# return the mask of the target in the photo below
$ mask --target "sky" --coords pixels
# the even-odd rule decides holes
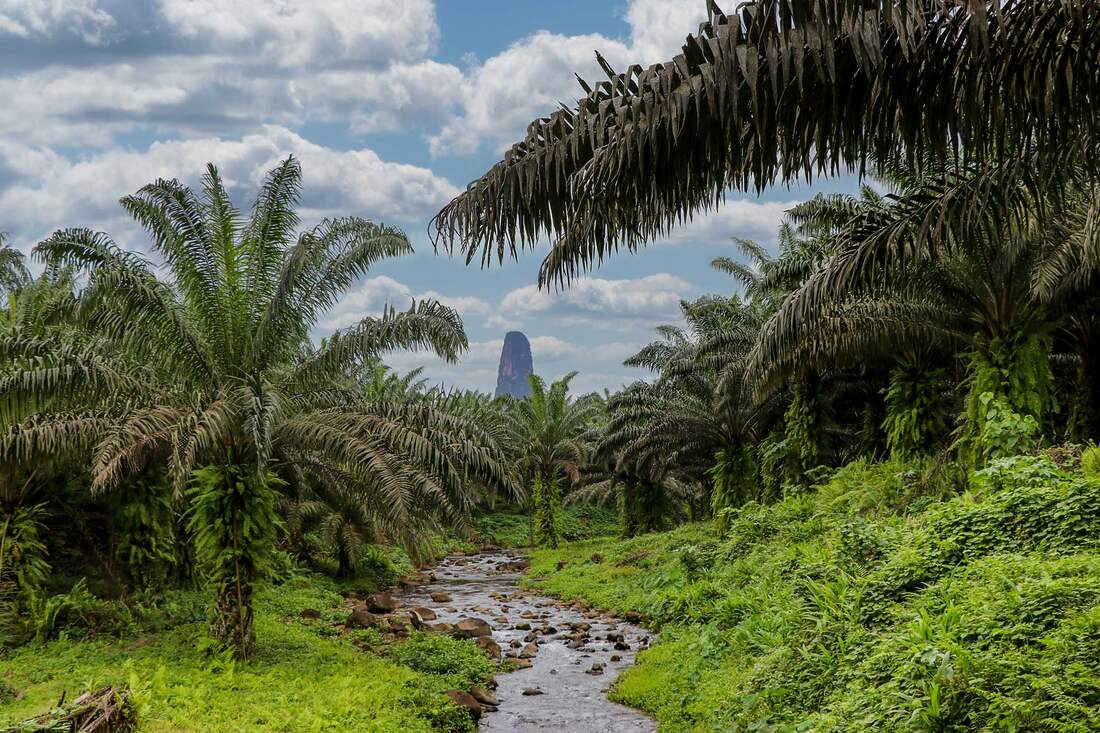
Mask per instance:
[[[417,253],[377,265],[315,327],[317,339],[392,304],[404,308],[412,299],[435,298],[461,312],[471,346],[453,366],[422,354],[392,354],[385,361],[401,372],[421,365],[433,384],[492,391],[504,332],[521,329],[531,340],[535,370],[549,379],[576,370],[575,391],[612,389],[648,375],[621,363],[653,338],[654,326],[679,322],[679,302],[709,293],[732,293],[736,284],[708,266],[713,257],[737,255],[732,238],[751,238],[771,248],[785,209],[818,191],[851,189],[848,179],[807,187],[774,187],[761,196],[731,192],[718,211],[702,215],[637,254],[620,254],[561,293],[539,291],[535,283],[544,247],[487,270],[433,250],[426,230],[432,216],[524,134],[528,122],[581,95],[574,74],[597,80],[596,49],[616,68],[669,60],[706,15],[703,0],[79,0],[0,0],[0,230],[24,253],[59,227],[84,226],[107,232],[125,248],[148,252],[147,237],[126,217],[117,200],[160,176],[195,184],[208,161],[216,164],[240,206],[248,207],[265,172],[291,153],[303,166],[302,221],[307,227],[327,216],[355,215],[403,228]]]

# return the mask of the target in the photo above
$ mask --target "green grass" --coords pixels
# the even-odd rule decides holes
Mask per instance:
[[[734,514],[729,532],[719,538],[710,524],[696,524],[628,540],[600,539],[535,553],[530,584],[555,596],[584,599],[602,608],[643,612],[660,638],[619,681],[613,698],[654,714],[664,731],[845,731],[1088,731],[1100,729],[1100,484],[1036,459],[1015,459],[998,464],[972,480],[970,492],[949,497],[920,483],[917,472],[898,464],[853,464],[813,493],[766,507],[751,505]]]
[[[530,546],[530,518],[528,514],[513,509],[484,514],[475,518],[470,540],[476,544],[513,548]],[[590,538],[612,536],[619,532],[618,515],[614,510],[590,505],[578,505],[561,508],[558,519],[560,537],[567,541],[576,541]]]
[[[331,625],[346,614],[336,607],[341,600],[328,582],[310,575],[261,594],[257,607],[258,659],[239,663],[209,649],[202,621],[193,621],[143,637],[119,639],[100,637],[87,640],[64,639],[22,647],[0,661],[0,681],[23,694],[22,699],[0,696],[0,728],[47,710],[65,690],[71,698],[82,690],[107,684],[129,684],[139,711],[141,731],[195,733],[363,731],[423,731],[461,729],[465,715],[446,702],[441,691],[465,680],[443,665],[443,675],[420,672],[356,648],[351,637],[339,638]],[[476,662],[474,645],[456,651],[463,671],[489,668],[483,656]],[[304,607],[323,611],[320,620],[302,620],[297,615]]]

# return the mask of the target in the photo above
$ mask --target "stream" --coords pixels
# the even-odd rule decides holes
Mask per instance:
[[[524,565],[517,556],[500,550],[473,555],[448,557],[428,573],[432,581],[393,595],[407,608],[423,607],[436,616],[429,625],[454,624],[465,618],[478,618],[490,624],[492,640],[500,647],[505,658],[518,658],[530,667],[497,676],[497,710],[484,712],[478,728],[483,733],[517,733],[556,730],[566,733],[653,733],[657,724],[645,715],[607,699],[607,691],[622,670],[632,664],[637,650],[649,644],[649,634],[640,627],[584,608],[544,597],[518,587]]]

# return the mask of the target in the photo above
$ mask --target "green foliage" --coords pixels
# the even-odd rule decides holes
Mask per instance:
[[[724,533],[728,527],[728,515],[724,510],[741,505],[758,497],[759,493],[758,474],[751,450],[745,447],[721,450],[715,455],[715,463],[709,473],[713,482],[712,503],[712,511],[716,519],[719,533]]]
[[[474,516],[472,531],[469,538],[477,545],[511,548],[528,547],[531,539],[531,516],[518,510],[506,510]],[[615,534],[618,528],[618,515],[613,509],[587,504],[575,504],[562,507],[558,516],[560,539],[570,542]]]
[[[626,540],[600,540],[535,553],[530,582],[543,591],[620,611],[639,610],[662,632],[656,645],[619,679],[613,699],[649,710],[669,732],[697,730],[858,733],[885,731],[1087,731],[1100,726],[1100,655],[1100,485],[1043,457],[995,459],[971,477],[970,490],[961,495],[929,478],[929,468],[914,462],[852,463],[814,491],[769,505],[748,504],[730,512],[729,531],[716,540],[712,525],[700,524]],[[601,563],[585,562],[594,552],[604,557]]]
[[[255,645],[252,604],[253,587],[270,571],[279,519],[275,509],[276,489],[282,482],[271,474],[260,477],[248,469],[234,465],[207,466],[195,472],[191,492],[192,512],[190,526],[200,558],[205,565],[216,594],[210,624],[213,639],[233,646],[242,657],[252,656]]]
[[[450,704],[442,694],[450,679],[412,669],[355,648],[352,638],[321,632],[332,627],[332,620],[302,620],[299,615],[304,608],[320,610],[326,616],[346,616],[333,582],[316,574],[296,577],[283,586],[261,590],[256,594],[255,619],[259,641],[255,658],[243,663],[205,642],[204,620],[192,617],[192,605],[202,597],[194,592],[176,608],[162,608],[172,619],[153,630],[143,626],[132,637],[76,639],[70,633],[56,640],[17,649],[0,661],[4,682],[21,691],[24,697],[0,705],[0,729],[53,707],[63,690],[70,699],[85,688],[129,684],[143,730],[153,733],[267,733],[271,731],[348,731],[430,733],[442,730],[469,730],[469,715]]]
[[[556,478],[538,473],[534,478],[531,489],[531,494],[534,507],[534,540],[536,545],[541,546],[557,547],[559,535],[559,524],[558,515],[560,507],[560,495],[558,482]]]
[[[964,432],[960,441],[961,456],[968,465],[979,467],[990,459],[1019,453],[1034,446],[1045,415],[1052,407],[1053,374],[1049,362],[1050,338],[1041,334],[1016,332],[1011,336],[992,340],[986,349],[979,349],[972,354],[966,406]]]
[[[457,640],[445,635],[413,632],[406,641],[393,647],[389,655],[397,662],[414,670],[442,677],[448,686],[467,690],[473,686],[485,686],[491,679],[495,669],[484,653],[471,640]]]
[[[819,465],[821,452],[818,426],[820,419],[820,408],[816,386],[800,381],[792,385],[790,403],[784,416],[784,440],[788,448],[786,457],[785,480],[795,487],[803,489],[809,486],[808,472]]]
[[[903,460],[929,454],[946,433],[947,425],[947,414],[941,393],[946,376],[944,370],[913,364],[905,363],[897,366],[891,371],[889,386],[885,396],[886,416],[883,423],[887,444],[892,456]]]
[[[1100,446],[1090,445],[1081,452],[1080,461],[1081,472],[1087,477],[1091,479],[1100,479]]]
[[[115,549],[116,557],[122,561],[135,588],[142,590],[156,590],[164,588],[185,563],[190,539],[177,536],[177,517],[170,484],[164,477],[136,477],[123,483],[113,495],[114,502],[112,521],[118,539]]]

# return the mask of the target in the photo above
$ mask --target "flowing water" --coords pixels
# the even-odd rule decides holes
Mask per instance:
[[[606,694],[621,670],[633,663],[636,651],[649,643],[649,634],[637,626],[519,589],[521,573],[514,555],[496,551],[447,558],[429,573],[434,581],[395,595],[407,607],[425,607],[437,615],[430,624],[455,623],[464,618],[479,618],[490,624],[493,638],[507,656],[526,656],[532,666],[497,676],[498,709],[482,715],[479,732],[520,733],[556,730],[565,733],[649,733],[656,730],[655,722],[642,714],[608,700]]]

